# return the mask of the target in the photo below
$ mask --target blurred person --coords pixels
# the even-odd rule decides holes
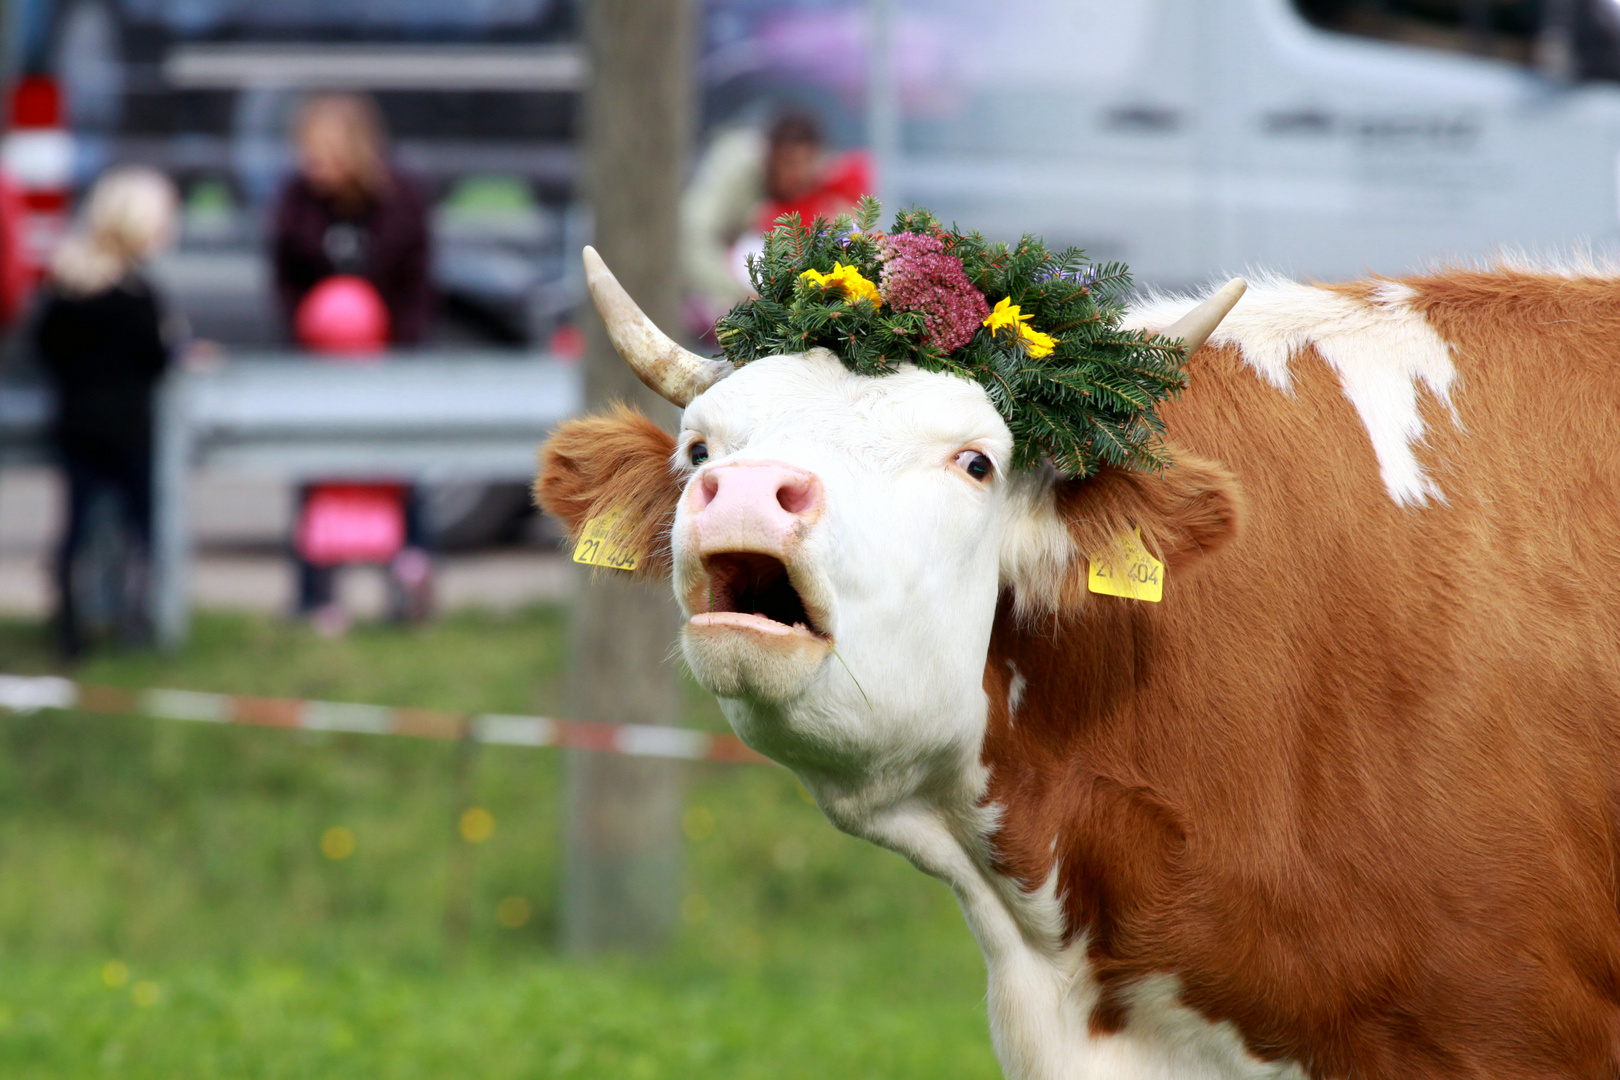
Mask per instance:
[[[807,113],[794,110],[781,113],[766,131],[744,126],[718,132],[699,163],[681,202],[682,257],[688,295],[687,314],[690,330],[699,337],[709,334],[716,319],[738,302],[753,295],[747,279],[745,256],[761,250],[759,238],[781,214],[797,212],[806,222],[818,215],[829,218],[850,211],[871,186],[869,157],[860,151],[828,156],[818,121]]]
[[[322,94],[310,98],[299,111],[293,130],[299,168],[283,187],[275,217],[273,244],[276,284],[289,330],[304,299],[322,280],[338,274],[363,277],[376,289],[389,313],[389,344],[414,346],[425,340],[435,302],[429,276],[430,259],[426,202],[415,184],[388,162],[386,136],[380,115],[369,98],[347,94]]]
[[[58,647],[69,659],[82,653],[86,639],[73,571],[87,540],[92,509],[98,501],[112,502],[126,545],[122,614],[125,635],[140,640],[150,632],[147,596],[152,528],[153,409],[155,388],[171,361],[161,305],[142,267],[145,261],[172,241],[178,200],[169,179],[148,168],[126,167],[108,171],[92,188],[78,224],[57,250],[46,275],[36,339],[45,370],[57,393],[58,411],[52,435],[67,481],[68,512],[54,567]]]
[[[356,359],[392,345],[417,345],[425,339],[433,312],[426,202],[414,183],[389,163],[383,122],[373,102],[364,96],[331,93],[314,96],[304,103],[292,127],[299,167],[283,188],[275,218],[273,249],[277,287],[291,338],[303,347],[334,358]],[[402,547],[386,560],[390,568],[390,613],[398,618],[425,618],[431,603],[431,565],[415,487],[397,485],[316,485],[302,487],[293,555],[298,571],[298,614],[310,616],[319,630],[332,636],[346,630],[350,619],[336,597],[336,568],[345,561],[376,561],[377,545],[360,545],[368,554],[343,558],[340,547],[310,548],[307,537],[388,531],[385,519],[398,518],[404,530]],[[386,511],[389,498],[399,505],[396,512]]]

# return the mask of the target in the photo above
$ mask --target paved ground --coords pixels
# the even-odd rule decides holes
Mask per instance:
[[[282,553],[291,522],[292,500],[287,485],[233,476],[204,474],[195,479],[192,494],[199,552],[194,581],[196,603],[202,607],[281,612],[290,610],[293,594],[292,569]],[[49,611],[48,553],[60,526],[62,497],[54,471],[44,468],[0,468],[0,614],[40,616]],[[438,562],[437,591],[442,609],[475,606],[501,609],[570,598],[577,577],[567,558],[551,550],[514,548],[494,551],[444,556]],[[380,570],[357,568],[344,572],[339,592],[358,619],[376,618],[384,606],[384,584]]]

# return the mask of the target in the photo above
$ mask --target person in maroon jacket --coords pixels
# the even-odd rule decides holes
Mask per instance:
[[[377,289],[389,312],[391,344],[416,345],[425,338],[435,303],[429,276],[430,255],[425,200],[413,182],[389,163],[381,116],[368,98],[347,93],[312,96],[302,107],[294,127],[299,169],[283,187],[275,219],[273,244],[276,284],[289,329],[300,301],[321,281],[337,273],[363,277]]]
[[[282,190],[275,218],[273,256],[277,288],[290,339],[300,344],[296,328],[300,306],[318,284],[336,275],[354,275],[372,284],[386,309],[390,346],[416,346],[426,338],[434,309],[426,201],[411,179],[389,164],[385,131],[374,102],[362,95],[329,93],[313,96],[302,105],[293,128],[298,168]],[[422,617],[431,603],[431,567],[415,487],[406,489],[407,547],[391,566],[393,606],[400,617]],[[299,579],[297,608],[327,634],[342,633],[349,619],[335,595],[335,567],[314,565],[294,547]],[[313,487],[305,485],[300,494],[300,517],[305,512]]]

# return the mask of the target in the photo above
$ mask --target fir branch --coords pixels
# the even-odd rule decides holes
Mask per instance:
[[[863,195],[858,202],[855,211],[855,222],[860,233],[869,234],[879,221],[881,214],[881,206],[872,195]]]
[[[747,264],[759,296],[738,305],[715,326],[724,356],[739,365],[762,357],[823,346],[833,350],[852,371],[873,376],[893,372],[902,362],[979,382],[1015,439],[1015,466],[1028,467],[1046,459],[1075,476],[1088,476],[1102,463],[1153,470],[1167,465],[1156,406],[1185,387],[1181,345],[1118,327],[1131,277],[1123,264],[1090,265],[1076,248],[1053,253],[1036,237],[1024,236],[1013,246],[945,228],[924,208],[907,208],[896,215],[889,236],[908,233],[936,238],[945,255],[960,261],[963,275],[991,306],[1005,297],[1029,317],[1027,326],[1056,338],[1052,352],[1034,357],[1016,331],[978,332],[948,355],[935,348],[922,310],[894,310],[892,302],[848,301],[842,290],[816,286],[802,276],[807,269],[829,274],[836,262],[851,267],[882,290],[885,236],[875,231],[880,210],[874,199],[863,198],[851,216],[805,222],[785,214],[765,237],[765,250]]]

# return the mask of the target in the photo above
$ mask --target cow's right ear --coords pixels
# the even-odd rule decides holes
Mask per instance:
[[[671,567],[670,533],[683,483],[670,464],[677,441],[638,410],[621,404],[606,412],[563,422],[539,450],[539,469],[533,485],[534,500],[543,509],[561,520],[576,543],[589,521],[617,511],[617,537],[625,549],[636,553],[636,576],[667,577]]]
[[[1086,602],[1090,554],[1107,552],[1125,537],[1139,530],[1144,546],[1168,566],[1170,581],[1182,578],[1239,533],[1244,511],[1244,495],[1236,477],[1219,463],[1168,445],[1173,465],[1158,473],[1104,467],[1093,476],[1081,481],[1057,481],[1032,493],[1024,527],[1014,534],[1012,550],[1003,558],[1003,575],[1021,611],[1071,611]]]

